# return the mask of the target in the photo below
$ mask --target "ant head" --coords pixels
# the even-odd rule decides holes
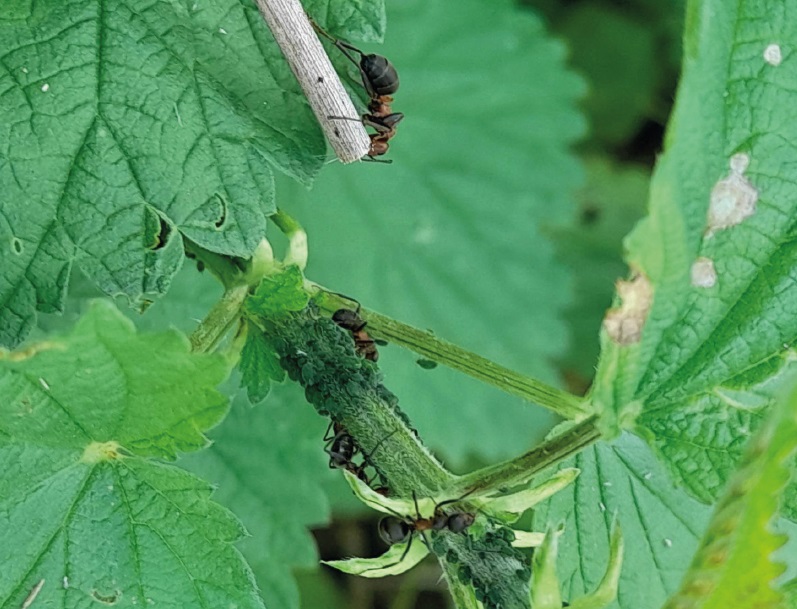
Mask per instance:
[[[410,537],[412,531],[408,523],[399,518],[391,516],[386,516],[379,521],[378,528],[379,535],[385,543],[392,545],[404,542]]]
[[[450,516],[447,523],[449,530],[455,533],[459,533],[470,527],[475,522],[475,515],[471,513],[456,513]]]
[[[344,455],[340,453],[334,452],[330,452],[329,466],[331,469],[335,468],[340,469],[344,469],[348,465],[349,459]]]

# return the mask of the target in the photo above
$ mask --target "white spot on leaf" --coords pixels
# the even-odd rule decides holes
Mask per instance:
[[[67,576],[64,576],[62,580],[62,585],[64,589],[68,589],[69,587],[69,580]]]
[[[42,92],[46,92],[48,91],[50,86],[49,85],[48,83],[44,83],[41,88]]]
[[[691,268],[691,283],[693,287],[706,288],[711,288],[717,283],[717,275],[713,260],[705,257],[700,257],[696,259]]]
[[[39,380],[40,385],[46,390],[48,391],[50,390],[50,386],[48,384],[44,379],[40,377]]]
[[[226,35],[227,33],[227,31],[223,28],[219,28],[219,33],[223,35]]]
[[[710,237],[715,232],[738,224],[755,213],[758,191],[743,174],[750,162],[750,157],[743,153],[736,153],[730,160],[730,174],[716,183],[711,193],[708,214],[706,236]]]
[[[22,67],[21,70],[24,74],[28,74],[29,70],[25,67]]]
[[[764,51],[763,56],[766,62],[773,66],[778,66],[782,61],[782,54],[780,46],[774,43],[769,45],[768,45]]]
[[[668,548],[672,547],[673,543],[671,539],[665,538],[663,541],[664,545]]]
[[[645,275],[640,273],[630,281],[619,280],[616,285],[617,291],[622,303],[620,307],[610,309],[606,314],[603,321],[603,328],[614,342],[620,345],[630,345],[640,341],[644,324],[653,301],[653,289],[651,283]]]

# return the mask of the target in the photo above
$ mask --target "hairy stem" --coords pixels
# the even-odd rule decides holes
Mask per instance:
[[[509,488],[526,481],[533,475],[574,455],[600,439],[601,435],[597,425],[597,416],[592,416],[520,456],[496,465],[481,469],[460,477],[457,481],[457,487],[464,493],[473,490]]]
[[[580,420],[592,414],[589,405],[583,399],[502,366],[474,353],[440,338],[428,331],[423,331],[378,313],[360,308],[360,316],[368,322],[368,332],[373,336],[402,346],[430,360],[459,371],[508,393],[544,407],[567,419]],[[323,309],[331,313],[340,308],[352,306],[352,301],[342,296],[319,287],[315,302]]]
[[[193,351],[199,353],[209,352],[214,349],[225,335],[240,318],[244,301],[248,295],[249,289],[245,283],[226,289],[220,301],[216,303],[190,336],[190,340]]]

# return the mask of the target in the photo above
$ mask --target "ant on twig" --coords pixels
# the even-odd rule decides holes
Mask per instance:
[[[356,47],[332,36],[310,19],[312,25],[317,32],[327,38],[359,69],[363,85],[369,97],[368,111],[358,119],[350,117],[330,116],[329,119],[351,120],[360,121],[365,125],[374,128],[377,133],[370,134],[371,144],[368,154],[369,160],[389,163],[389,160],[378,160],[374,157],[385,155],[389,148],[388,142],[396,133],[396,126],[404,117],[403,113],[393,112],[390,105],[393,101],[392,94],[398,90],[400,82],[396,69],[386,57],[376,54],[367,54]],[[358,62],[352,52],[360,55]]]

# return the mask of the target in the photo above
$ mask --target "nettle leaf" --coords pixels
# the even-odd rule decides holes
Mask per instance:
[[[266,317],[283,314],[292,311],[300,311],[307,305],[309,298],[304,288],[304,277],[300,268],[294,264],[279,272],[264,277],[254,293],[246,301],[247,309],[255,313]]]
[[[329,33],[339,36],[349,41],[374,42],[381,42],[384,36],[386,23],[384,0],[305,0],[303,4],[308,14],[320,25],[326,28]]]
[[[558,376],[550,361],[564,352],[568,338],[560,313],[570,300],[569,272],[554,260],[554,246],[541,235],[540,225],[565,221],[574,209],[571,197],[581,178],[577,162],[566,149],[585,129],[576,108],[576,98],[585,90],[581,81],[565,69],[566,49],[547,35],[541,21],[509,0],[456,2],[456,11],[444,0],[395,0],[389,4],[389,43],[375,50],[393,61],[402,79],[392,107],[406,114],[390,147],[391,165],[329,166],[309,193],[289,184],[291,213],[302,221],[311,241],[308,276],[381,312],[423,328],[431,328],[445,338],[509,366],[555,383]],[[389,347],[381,349],[379,364],[420,434],[449,459],[462,464],[474,451],[495,459],[525,450],[554,420],[518,400],[443,368],[423,370],[408,353]],[[475,446],[470,435],[450,433],[450,429],[480,429],[480,442]]]
[[[0,344],[17,345],[35,323],[35,311],[60,311],[71,268],[75,261],[104,292],[126,294],[134,303],[144,303],[165,292],[182,261],[183,236],[214,252],[248,257],[265,234],[266,218],[274,209],[273,167],[308,184],[321,166],[326,150],[320,130],[254,3],[233,0],[187,3],[125,0],[107,8],[101,1],[50,0],[0,7],[0,48],[4,49],[0,77],[0,241],[4,262],[0,276]]]
[[[256,404],[263,400],[268,395],[272,381],[281,382],[285,379],[285,371],[280,365],[279,358],[271,345],[266,339],[262,330],[250,323],[248,327],[246,341],[241,352],[239,367],[241,374],[241,385],[247,389],[247,393],[250,403]]]
[[[665,609],[718,609],[732,606],[739,609],[783,609],[783,594],[776,589],[776,581],[786,570],[772,555],[786,542],[786,536],[774,533],[772,528],[779,509],[780,497],[790,477],[789,463],[797,448],[797,392],[793,392],[788,400],[784,399],[774,408],[765,423],[749,443],[737,469],[717,505],[700,547],[678,593],[665,605]]]
[[[629,261],[637,278],[619,287],[620,304],[605,319],[604,345],[593,400],[603,411],[606,428],[631,427],[650,441],[677,480],[703,501],[715,500],[730,475],[746,441],[758,425],[778,386],[791,375],[792,345],[797,339],[797,186],[788,169],[797,159],[797,149],[787,143],[797,138],[797,123],[792,120],[797,94],[793,84],[797,67],[778,45],[797,36],[797,21],[783,17],[791,10],[797,11],[797,0],[775,3],[747,1],[730,4],[717,0],[693,3],[687,30],[683,77],[665,152],[656,169],[651,186],[650,214],[627,240]],[[794,493],[787,509],[792,518],[797,512]]]
[[[4,515],[0,529],[0,608],[20,608],[35,592],[37,604],[81,607],[95,603],[124,606],[169,605],[262,607],[251,572],[232,544],[245,534],[241,525],[230,512],[210,501],[211,486],[180,469],[146,459],[152,455],[174,458],[176,451],[195,450],[207,444],[203,432],[220,420],[227,411],[227,399],[214,388],[228,375],[228,364],[219,356],[190,354],[188,341],[176,332],[136,335],[130,322],[109,305],[98,302],[70,333],[0,357],[0,482],[0,510]]]
[[[598,443],[559,467],[576,467],[582,471],[574,483],[559,492],[535,510],[534,529],[539,531],[564,525],[564,533],[559,541],[558,572],[562,587],[562,598],[569,602],[594,592],[604,577],[610,556],[611,526],[615,516],[626,540],[617,601],[608,606],[641,609],[659,609],[666,599],[676,591],[708,521],[709,508],[700,504],[670,482],[666,472],[645,443],[633,435],[623,434],[614,444]]]
[[[299,597],[293,571],[297,568],[310,569],[318,566],[317,549],[307,528],[328,522],[329,510],[322,483],[340,475],[328,468],[322,440],[327,422],[306,404],[300,388],[294,385],[276,386],[265,402],[252,409],[241,392],[235,397],[230,415],[210,434],[215,443],[207,450],[188,456],[180,461],[192,471],[218,485],[214,498],[234,511],[248,529],[250,537],[237,544],[255,573],[260,590],[268,606],[289,609],[299,607]]]

